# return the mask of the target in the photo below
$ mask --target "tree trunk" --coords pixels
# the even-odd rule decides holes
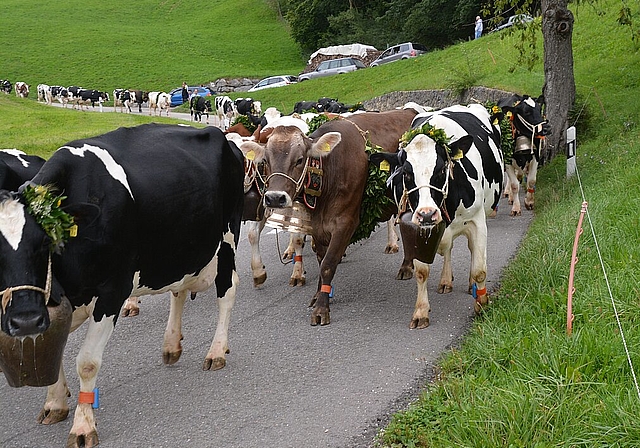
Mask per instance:
[[[575,84],[573,66],[572,37],[574,18],[572,12],[567,9],[568,0],[542,0],[542,28],[544,43],[544,61],[545,83],[543,90],[546,107],[546,116],[552,128],[552,133],[547,138],[547,156],[550,160],[556,155],[563,152],[566,144],[566,130],[568,126],[568,115],[574,104],[575,98]]]

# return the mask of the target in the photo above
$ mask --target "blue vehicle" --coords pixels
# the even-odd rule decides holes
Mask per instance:
[[[171,97],[171,107],[179,106],[183,103],[182,96],[182,87],[177,87],[179,88],[172,89],[169,93]],[[214,95],[213,94],[209,87],[199,86],[188,86],[189,95],[191,95],[197,88],[198,92],[198,96],[206,97]]]

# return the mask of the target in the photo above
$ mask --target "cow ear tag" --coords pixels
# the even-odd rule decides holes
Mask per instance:
[[[324,144],[321,149],[324,152],[329,152],[331,151],[331,147],[329,143],[324,143]]]
[[[69,230],[70,237],[77,237],[78,226],[74,224]]]
[[[457,149],[457,152],[452,156],[452,160],[456,160],[455,161],[462,159],[464,156],[463,152],[461,149]]]
[[[384,160],[382,162],[381,160],[379,167],[381,171],[389,172],[390,170],[390,165],[388,161]]]
[[[246,158],[247,159],[253,161],[255,158],[255,151],[253,150],[251,150],[247,152],[245,156]]]

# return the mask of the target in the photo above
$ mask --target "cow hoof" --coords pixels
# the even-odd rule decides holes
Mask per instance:
[[[68,418],[69,410],[68,408],[66,409],[42,409],[39,414],[37,418],[37,423],[48,425],[57,423],[63,421]]]
[[[510,216],[514,217],[521,216],[521,211],[516,211],[513,210],[510,212]]]
[[[323,311],[319,311],[315,308],[311,316],[311,325],[316,327],[319,323],[322,326],[331,324],[330,323],[330,318],[329,311],[327,310]]]
[[[396,280],[407,280],[413,278],[413,268],[409,267],[402,266],[398,272],[397,277],[396,275]]]
[[[291,277],[289,283],[290,286],[304,286],[306,283],[306,278],[295,278]]]
[[[437,293],[441,294],[450,293],[454,290],[453,289],[452,285],[441,284],[438,286]]]
[[[398,253],[399,249],[398,245],[386,245],[384,253],[387,254],[393,254]]]
[[[525,201],[525,208],[528,210],[533,210],[534,206],[534,204],[532,203],[527,204]]]
[[[163,360],[164,364],[168,365],[172,365],[176,363],[179,359],[181,356],[182,351],[181,349],[178,351],[173,352],[169,352],[167,351],[163,352]]]
[[[256,287],[260,286],[265,283],[267,276],[266,272],[263,274],[253,278],[254,287]]]
[[[430,322],[428,317],[423,317],[419,318],[413,318],[410,324],[410,329],[423,329],[428,327]]]
[[[122,311],[122,317],[134,317],[139,315],[139,308],[133,308],[127,309],[129,308],[124,308]]]
[[[203,365],[203,370],[213,370],[213,371],[221,369],[226,366],[226,359],[223,357],[217,357],[213,359],[207,358],[205,359]]]
[[[80,447],[88,448],[92,448],[98,445],[99,441],[98,440],[97,432],[94,430],[89,433],[77,435],[73,433],[69,434],[66,447],[69,448],[82,448]]]

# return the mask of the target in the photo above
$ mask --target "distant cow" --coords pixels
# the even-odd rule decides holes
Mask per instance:
[[[505,191],[509,198],[509,203],[512,204],[511,216],[521,216],[521,207],[519,197],[520,181],[526,172],[526,192],[524,203],[526,209],[531,211],[534,207],[534,197],[538,164],[543,159],[546,145],[545,136],[551,132],[551,127],[544,118],[542,113],[543,97],[535,99],[528,96],[513,95],[498,102],[498,106],[506,113],[510,120],[514,145],[511,160],[505,160],[507,179]]]
[[[318,109],[318,103],[313,101],[299,101],[294,105],[293,112],[299,114],[301,114],[308,111],[316,112],[320,111]]]
[[[51,86],[51,90],[52,100],[56,100],[65,107],[66,107],[69,101],[69,92],[67,88],[62,86]]]
[[[73,101],[74,107],[77,106],[82,110],[90,105],[94,108],[96,103],[98,103],[100,112],[103,112],[103,104],[105,101],[109,101],[109,97],[108,93],[93,89],[79,89],[75,94],[72,101]]]
[[[33,155],[27,155],[22,151],[15,149],[4,149],[0,151],[0,189],[4,189],[12,191],[16,191],[24,182],[33,178],[45,162],[43,158]]]
[[[68,319],[73,309],[73,331],[87,319],[89,328],[76,360],[80,389],[75,415],[66,446],[94,446],[98,444],[92,392],[102,363],[104,350],[113,330],[123,303],[131,295],[171,293],[171,308],[163,345],[163,361],[170,365],[180,358],[182,331],[179,324],[188,291],[205,291],[215,282],[219,307],[218,326],[203,365],[204,370],[224,368],[228,351],[228,326],[239,280],[235,263],[235,252],[240,234],[243,194],[243,154],[214,127],[199,129],[187,126],[150,124],[130,128],[121,128],[97,137],[73,141],[59,148],[43,166],[30,185],[18,192],[0,190],[0,287],[3,291],[0,321],[3,339],[14,346],[43,343],[49,336],[50,325],[62,325],[49,320],[49,313],[66,311]],[[42,360],[29,359],[24,364],[19,353],[12,359],[2,351],[1,365],[7,379],[12,367],[21,373],[12,377],[12,386],[23,386],[22,379],[50,384],[45,405],[38,418],[41,423],[51,424],[65,419],[69,410],[67,399],[69,393],[60,359],[62,352],[46,353]],[[54,229],[68,230],[58,212],[42,218],[42,210],[58,209],[55,195],[34,217],[28,204],[38,203],[51,188],[63,195],[60,207],[72,216],[78,232],[61,247],[60,232],[46,231],[41,224],[52,219],[59,224]],[[41,362],[61,366],[48,378],[42,378],[43,372],[23,372],[24,365],[37,366]]]
[[[142,104],[144,103],[148,103],[149,101],[149,93],[141,90],[132,90],[131,92],[130,90],[132,97],[132,102],[138,105],[139,113],[142,113]]]
[[[412,137],[397,155],[378,153],[370,157],[376,164],[384,160],[389,164],[394,174],[390,179],[401,217],[407,219],[409,225],[427,232],[444,221],[446,227],[437,251],[444,256],[443,270],[437,291],[441,293],[451,292],[453,277],[451,262],[451,252],[454,239],[460,235],[466,235],[471,255],[471,265],[468,286],[475,298],[475,308],[478,313],[488,302],[486,286],[487,266],[487,236],[486,217],[494,212],[500,198],[503,179],[503,162],[500,147],[500,130],[484,107],[478,104],[467,106],[452,106],[441,110],[416,115],[412,125]],[[410,328],[424,328],[428,326],[430,308],[427,291],[427,280],[429,276],[431,262],[415,254],[414,264],[418,293]],[[405,228],[401,226],[402,240],[406,242]]]
[[[169,94],[162,92],[155,91],[153,92],[149,92],[148,96],[149,100],[149,115],[162,116],[162,111],[166,109],[166,115],[168,118],[171,104],[171,98]]]
[[[114,112],[119,108],[121,113],[126,109],[127,112],[130,113],[132,112],[131,108],[131,104],[133,100],[133,95],[129,90],[125,89],[114,89],[113,92],[114,108]]]
[[[414,110],[393,110],[379,113],[362,113],[348,118],[327,121],[308,137],[298,128],[291,126],[277,126],[264,146],[250,142],[243,144],[243,152],[253,151],[255,163],[265,162],[266,189],[263,206],[276,209],[290,207],[304,186],[310,158],[322,158],[322,193],[317,198],[314,210],[310,210],[312,235],[319,264],[320,277],[317,291],[312,300],[314,307],[311,316],[311,325],[326,325],[330,323],[329,306],[329,295],[335,271],[359,224],[362,198],[368,176],[368,158],[365,148],[368,142],[379,145],[387,151],[393,151],[397,148],[400,136],[408,129],[415,114]]]
[[[52,103],[52,98],[53,100],[51,88],[49,85],[45,84],[38,84],[37,89],[37,100],[40,102],[44,102],[47,104],[51,105]]]
[[[0,91],[1,91],[6,94],[10,94],[12,90],[13,87],[11,82],[7,80],[0,80]]]
[[[225,130],[229,128],[230,122],[232,118],[236,115],[236,110],[235,105],[233,101],[230,97],[226,96],[216,96],[214,100],[216,113],[221,129]]]
[[[190,101],[190,113],[191,119],[195,121],[200,122],[202,118],[202,115],[206,115],[206,123],[209,124],[209,114],[212,110],[211,101],[200,96],[193,96]]]
[[[242,115],[249,116],[247,115],[259,116],[262,114],[261,103],[250,98],[237,98],[234,103],[237,115]]]
[[[23,98],[27,98],[29,94],[29,88],[28,84],[24,82],[19,81],[15,83],[15,90],[16,96]]]

